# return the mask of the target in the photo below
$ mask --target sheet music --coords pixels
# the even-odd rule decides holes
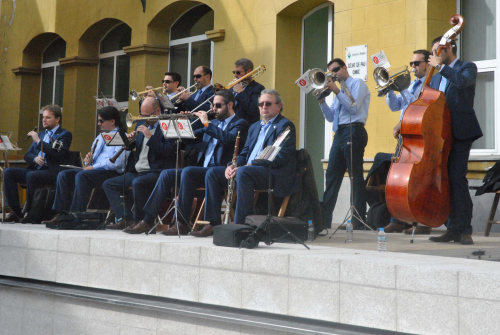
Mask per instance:
[[[124,146],[125,144],[123,140],[118,132],[102,132],[101,135],[107,146]]]
[[[171,100],[165,95],[161,93],[157,93],[157,96],[159,101],[163,106],[164,108],[169,109],[173,109],[175,108]]]
[[[290,131],[290,129],[288,129],[284,131],[273,144],[273,147],[280,147],[284,140],[285,139],[286,139]]]
[[[14,150],[14,148],[7,135],[1,135],[0,138],[0,150],[6,150],[4,149],[10,150]]]
[[[194,133],[191,127],[190,120],[186,119],[180,119],[176,120],[160,120],[160,126],[162,131],[165,138],[188,138],[192,139],[195,138]]]

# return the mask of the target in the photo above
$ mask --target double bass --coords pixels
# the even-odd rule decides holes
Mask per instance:
[[[399,152],[399,157],[395,157],[388,174],[386,185],[386,200],[389,211],[397,219],[404,222],[417,222],[432,227],[441,226],[449,216],[451,204],[451,198],[448,171],[448,158],[452,144],[451,118],[444,93],[429,86],[432,77],[434,73],[434,67],[430,67],[419,98],[408,106],[401,122],[401,131],[402,143]],[[439,56],[442,50],[462,31],[464,24],[462,15],[454,14],[449,21],[453,26],[443,37],[440,41],[436,55]]]

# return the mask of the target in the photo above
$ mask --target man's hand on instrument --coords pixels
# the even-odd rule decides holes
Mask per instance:
[[[337,95],[340,91],[340,90],[336,84],[329,78],[326,84],[324,85],[330,90]]]
[[[444,64],[442,62],[442,58],[436,55],[436,51],[433,51],[433,53],[429,58],[429,63],[432,67],[436,67],[436,65]]]
[[[237,84],[233,86],[233,91],[238,94],[242,92],[243,92],[243,85],[240,83]]]
[[[180,99],[184,101],[188,100],[190,96],[190,95],[188,91],[186,91],[180,95],[179,98]],[[186,88],[182,87],[178,87],[178,92],[180,92],[184,90]]]
[[[225,173],[225,177],[228,179],[230,179],[234,177],[238,168],[236,168],[232,165],[230,165],[226,168]]]
[[[400,135],[401,127],[401,121],[399,121],[397,125],[394,127],[393,132],[393,137],[397,139],[398,139],[399,135]]]
[[[40,166],[44,166],[45,162],[45,161],[44,157],[40,156],[37,156],[35,159],[35,163],[39,165]]]
[[[153,91],[151,91],[155,88],[151,86],[147,86],[145,89],[145,90],[150,92],[147,93],[147,97],[151,97],[155,98],[157,97],[155,92]]]
[[[135,136],[137,132],[138,131],[133,131],[129,134],[127,134],[127,138],[129,139]]]
[[[203,124],[208,121],[208,116],[206,112],[204,111],[197,111],[199,112],[194,112],[193,115],[195,115],[199,117],[200,118],[200,122]]]
[[[86,165],[87,164],[90,162],[91,157],[91,153],[89,152],[85,157],[84,161]]]
[[[87,171],[92,170],[94,170],[93,166],[88,166],[83,169],[83,170]]]
[[[35,131],[30,131],[27,135],[32,137],[33,141],[37,143],[38,145],[38,143],[40,140],[40,139],[37,132]]]
[[[152,135],[148,127],[149,126],[142,125],[137,128],[138,133],[139,132],[142,132],[147,139],[150,139]]]

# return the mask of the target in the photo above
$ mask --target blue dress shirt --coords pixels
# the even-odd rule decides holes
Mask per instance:
[[[261,120],[261,128],[258,139],[249,157],[248,162],[249,163],[251,163],[254,159],[260,155],[264,148],[263,147],[264,142],[268,131],[271,127],[278,115],[280,115],[279,112],[278,114],[266,123],[265,122],[264,120]]]
[[[106,146],[105,142],[101,135],[98,135],[92,144],[92,149],[97,141],[96,148],[94,152],[93,161],[92,165],[94,169],[115,170],[120,173],[124,172],[123,171],[125,159],[126,155],[130,152],[124,151],[113,164],[109,159],[113,157],[121,148],[120,146]],[[118,129],[116,127],[111,133],[117,133]],[[119,134],[115,135],[119,137]]]
[[[405,111],[409,104],[410,104],[419,98],[420,92],[422,86],[425,81],[426,77],[419,79],[418,78],[411,82],[408,89],[403,90],[397,95],[391,90],[386,96],[386,100],[387,104],[391,110],[395,112],[400,110],[400,120],[402,120]],[[420,83],[416,84],[420,79]],[[403,98],[403,94],[406,100]]]

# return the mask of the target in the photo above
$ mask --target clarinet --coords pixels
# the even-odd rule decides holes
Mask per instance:
[[[84,165],[85,167],[90,166],[92,166],[94,161],[94,153],[96,148],[99,141],[97,139],[94,145],[91,149],[90,156],[88,163],[84,163]]]
[[[229,179],[227,196],[226,201],[226,206],[224,216],[224,224],[229,224],[230,222],[230,212],[232,204],[235,185],[235,177],[233,177]],[[235,147],[233,156],[232,165],[235,169],[237,166],[237,158],[239,149],[240,133],[239,131],[238,134],[236,138]]]

